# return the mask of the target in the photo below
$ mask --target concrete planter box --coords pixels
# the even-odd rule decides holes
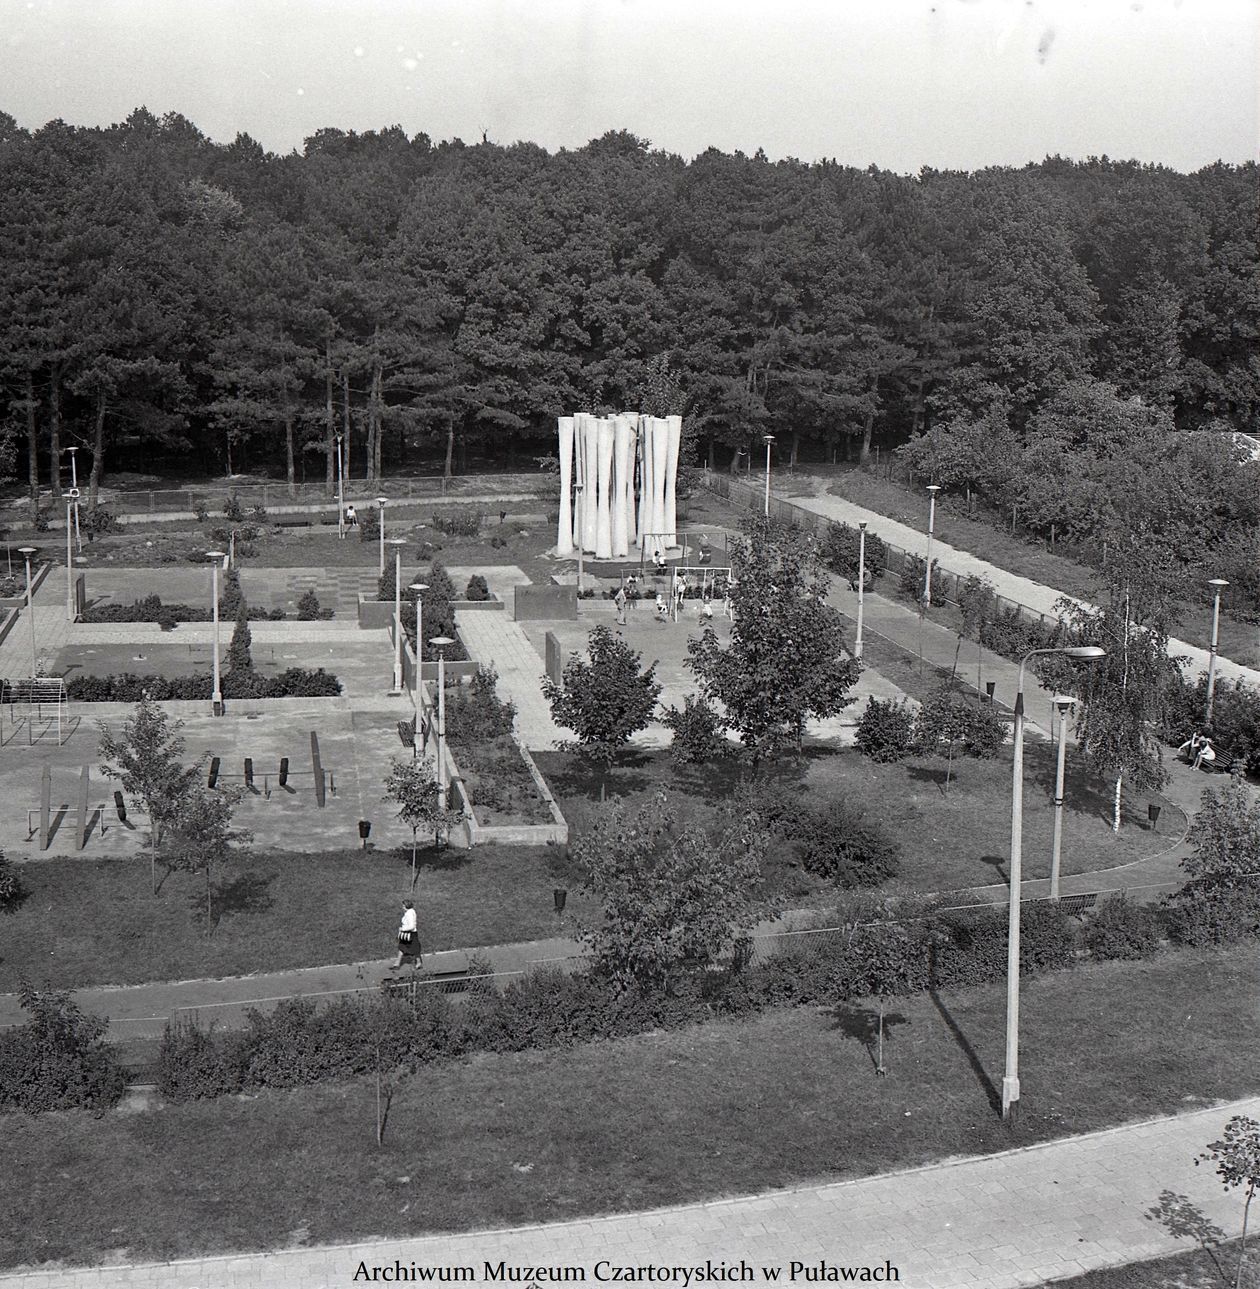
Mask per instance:
[[[534,782],[535,788],[551,814],[551,822],[546,824],[505,824],[483,825],[476,821],[474,803],[448,747],[449,767],[452,773],[451,783],[456,787],[464,809],[463,827],[469,847],[484,844],[505,844],[528,845],[567,844],[569,833],[568,826],[547,784],[526,748],[512,736]]]

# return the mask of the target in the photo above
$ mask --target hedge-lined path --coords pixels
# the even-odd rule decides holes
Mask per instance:
[[[983,575],[992,582],[998,594],[1024,605],[1039,614],[1055,617],[1055,605],[1064,593],[1003,569],[938,540],[933,540],[932,555],[943,570],[965,576],[972,574]],[[818,492],[814,495],[783,495],[780,500],[827,518],[852,525],[865,521],[870,531],[892,544],[922,556],[926,546],[926,534],[826,491],[828,480],[820,478],[812,481]],[[1169,654],[1186,656],[1190,660],[1187,674],[1192,677],[1207,671],[1208,650],[1174,638],[1169,641]],[[1218,680],[1229,682],[1239,679],[1260,687],[1260,671],[1239,664],[1221,655],[1216,663]],[[774,490],[773,473],[770,487]]]
[[[1227,1193],[1210,1167],[1195,1167],[1194,1160],[1233,1114],[1260,1116],[1260,1096],[998,1154],[950,1161],[903,1172],[659,1210],[545,1225],[163,1263],[28,1272],[0,1277],[0,1285],[39,1289],[233,1289],[237,1286],[314,1289],[365,1282],[374,1267],[471,1267],[470,1282],[485,1283],[485,1266],[579,1268],[593,1282],[598,1261],[616,1266],[703,1267],[707,1261],[750,1264],[752,1280],[766,1284],[765,1268],[779,1268],[786,1282],[794,1264],[897,1269],[897,1282],[909,1289],[1013,1289],[1171,1253],[1186,1246],[1150,1215],[1163,1191],[1182,1195],[1230,1238],[1241,1232],[1242,1204],[1236,1192]]]

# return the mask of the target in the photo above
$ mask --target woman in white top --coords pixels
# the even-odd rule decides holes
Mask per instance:
[[[396,970],[401,967],[405,958],[412,958],[414,967],[419,965],[421,953],[417,925],[417,915],[412,901],[408,898],[404,903],[397,936],[398,953],[395,962],[390,966],[390,970]]]

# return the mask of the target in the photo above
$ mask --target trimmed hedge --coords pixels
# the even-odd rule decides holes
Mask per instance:
[[[166,626],[182,622],[207,622],[213,619],[209,608],[179,603],[165,603],[155,594],[128,604],[107,603],[85,607],[80,620],[92,624],[119,623],[155,623]],[[255,607],[247,610],[249,620],[283,621],[287,617],[285,609],[269,609]],[[226,595],[222,602],[226,604]],[[235,616],[235,608],[231,616]]]
[[[67,683],[67,699],[73,702],[138,702],[146,694],[153,701],[191,700],[210,700],[214,691],[212,674],[205,673],[169,678],[156,675],[122,673],[103,677],[83,675],[73,677]],[[225,672],[221,679],[221,691],[225,699],[305,697],[329,697],[341,695],[342,689],[339,678],[323,669],[290,668],[272,677],[264,677],[252,671]]]

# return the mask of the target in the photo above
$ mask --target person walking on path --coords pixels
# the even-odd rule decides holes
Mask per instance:
[[[417,916],[413,901],[407,898],[403,903],[403,910],[397,935],[397,957],[390,967],[391,971],[397,970],[403,965],[404,959],[411,959],[413,968],[419,968],[421,953],[417,924]]]
[[[619,586],[614,596],[614,603],[616,607],[616,620],[619,625],[626,625],[626,618],[627,598],[626,591],[624,586]]]

